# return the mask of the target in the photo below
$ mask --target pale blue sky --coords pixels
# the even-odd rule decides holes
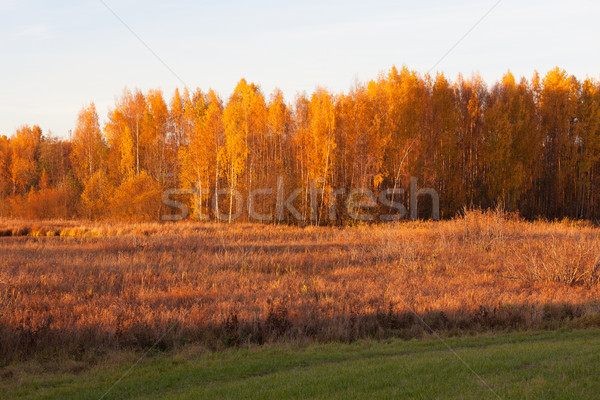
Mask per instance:
[[[163,60],[190,88],[215,89],[225,100],[241,77],[259,84],[267,97],[276,86],[282,89],[288,101],[292,101],[297,92],[312,92],[317,85],[337,92],[348,90],[357,80],[366,81],[394,65],[405,65],[424,74],[487,12],[497,0],[463,1],[319,1],[285,2],[198,1],[104,0]],[[78,110],[91,101],[95,101],[102,121],[124,87],[143,89],[161,88],[169,98],[176,86],[184,86],[97,0],[0,0],[0,134],[10,135],[22,124],[39,124],[43,130],[62,137],[74,126]],[[600,23],[600,2],[583,0],[566,2],[503,0],[433,71],[444,71],[453,80],[459,72],[468,75],[478,71],[490,85],[510,69],[516,75],[530,77],[535,69],[543,73],[556,65],[579,77],[600,77]]]

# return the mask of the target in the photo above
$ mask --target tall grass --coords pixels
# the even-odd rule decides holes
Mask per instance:
[[[422,221],[348,228],[305,228],[271,225],[199,223],[155,224],[124,224],[18,221],[0,221],[0,322],[0,356],[4,361],[34,354],[49,356],[66,353],[77,357],[118,348],[147,348],[160,339],[158,348],[167,348],[192,341],[210,348],[285,340],[351,341],[363,337],[416,337],[434,330],[442,335],[477,331],[552,328],[565,325],[588,326],[600,324],[599,285],[598,278],[599,228],[560,222],[523,222],[498,210],[492,212],[466,211],[461,218],[436,223]]]

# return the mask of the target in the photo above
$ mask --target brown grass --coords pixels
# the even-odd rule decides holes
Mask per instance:
[[[497,213],[470,212],[455,220],[442,222],[418,222],[343,228],[326,228],[204,223],[139,224],[9,221],[0,222],[0,341],[0,356],[4,361],[36,354],[47,358],[62,353],[80,357],[112,349],[151,347],[157,340],[159,350],[191,341],[209,348],[284,340],[349,341],[364,337],[416,337],[434,330],[442,335],[488,330],[543,329],[565,326],[600,326],[599,281],[600,229],[582,223],[528,223]]]

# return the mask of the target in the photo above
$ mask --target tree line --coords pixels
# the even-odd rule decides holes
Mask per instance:
[[[168,102],[160,90],[124,90],[102,124],[94,103],[80,110],[72,137],[66,140],[43,134],[39,126],[24,126],[9,137],[0,137],[0,216],[21,218],[158,219],[168,210],[162,199],[165,190],[175,188],[194,189],[177,197],[191,209],[191,217],[199,219],[210,213],[207,204],[214,200],[221,213],[231,215],[239,205],[233,201],[233,190],[246,195],[255,189],[274,188],[283,181],[287,193],[297,190],[293,205],[308,221],[317,214],[319,223],[338,224],[348,223],[348,212],[344,207],[344,194],[355,188],[366,188],[378,193],[386,189],[409,188],[410,177],[418,177],[419,186],[433,188],[439,193],[441,218],[450,218],[466,206],[486,208],[500,205],[525,217],[600,219],[600,83],[591,77],[581,81],[556,67],[542,77],[537,73],[530,79],[516,79],[510,72],[490,87],[477,75],[449,80],[441,73],[431,76],[395,67],[367,83],[356,84],[349,92],[336,94],[320,87],[311,94],[300,94],[289,104],[278,89],[266,98],[259,87],[242,79],[225,102],[213,91],[176,91]],[[256,209],[268,214],[276,214],[276,197],[263,196]],[[337,203],[339,211],[334,219],[322,218]],[[407,205],[408,192],[399,192],[396,200]],[[319,188],[319,201],[311,200],[310,189]]]

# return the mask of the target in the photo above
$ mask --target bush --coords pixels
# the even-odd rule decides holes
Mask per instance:
[[[525,245],[517,255],[516,262],[508,263],[508,270],[513,277],[527,281],[556,282],[570,285],[587,284],[596,284],[600,278],[600,240],[596,238],[583,237],[579,238],[565,237],[558,238],[553,236],[551,240],[539,241]]]
[[[127,220],[155,220],[160,217],[161,205],[161,187],[151,177],[144,172],[122,183],[115,191],[115,193],[110,202],[110,213],[117,218]]]
[[[102,171],[96,171],[85,185],[81,198],[81,207],[80,214],[90,219],[99,219],[106,216],[109,210],[109,200],[112,195],[113,189],[108,180],[106,174]]]

